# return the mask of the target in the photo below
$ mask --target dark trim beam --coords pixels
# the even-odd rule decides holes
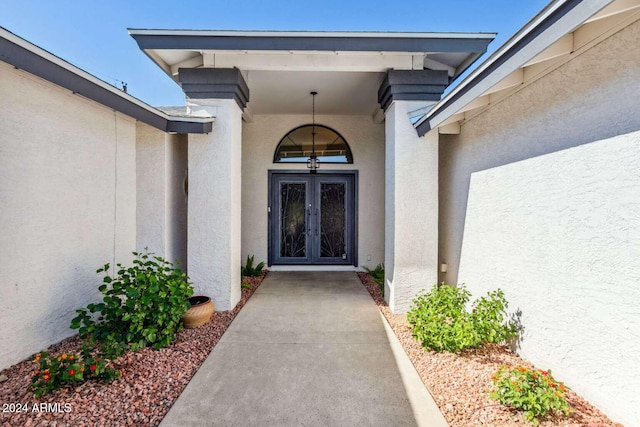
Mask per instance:
[[[173,120],[169,120],[167,124],[166,132],[172,133],[189,134],[203,134],[212,132],[213,123],[212,121],[206,122],[194,122]]]
[[[0,36],[0,60],[20,69],[32,74],[73,92],[165,132],[196,133],[206,133],[211,131],[212,124],[198,121],[175,121],[168,119],[161,114],[157,114],[120,95],[109,90],[27,49]]]
[[[212,35],[162,34],[133,34],[132,35],[142,50],[155,49],[218,50],[222,50],[317,51],[416,52],[471,52],[482,53],[486,51],[488,45],[494,38],[495,34],[477,34],[475,38],[457,37],[390,37],[386,36],[370,37],[338,36],[334,37],[300,36],[287,37],[283,36]]]
[[[438,101],[449,82],[448,74],[446,71],[426,70],[389,70],[378,91],[378,101],[383,111],[385,111],[393,101]]]
[[[234,99],[240,108],[244,109],[249,101],[249,88],[239,69],[193,68],[180,68],[178,74],[178,81],[187,97],[194,99]]]

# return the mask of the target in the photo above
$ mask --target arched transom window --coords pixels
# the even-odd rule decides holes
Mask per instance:
[[[313,151],[313,132],[315,132],[315,154],[321,163],[353,163],[353,159],[351,151],[345,139],[336,131],[326,126],[309,124],[298,127],[292,130],[283,137],[279,143],[274,155],[274,163],[306,163]]]

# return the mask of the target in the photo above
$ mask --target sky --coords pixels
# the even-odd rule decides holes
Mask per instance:
[[[0,0],[0,26],[111,84],[120,87],[125,81],[130,94],[153,106],[185,105],[184,95],[179,86],[144,54],[127,32],[127,28],[223,30],[396,31],[435,32],[497,32],[498,36],[489,46],[488,54],[495,50],[545,6],[550,0],[388,0],[384,2],[377,0],[327,0],[323,1],[289,0],[268,1],[264,0],[191,0],[187,1],[143,0],[77,1],[61,0]]]

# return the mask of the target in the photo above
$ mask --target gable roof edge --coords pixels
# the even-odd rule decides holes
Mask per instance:
[[[442,99],[422,118],[413,125],[420,137],[438,126],[503,79],[526,63],[560,38],[574,29],[613,0],[556,0],[548,5],[492,54],[488,59],[483,62]]]
[[[55,55],[25,40],[0,26],[0,60],[59,86],[67,89],[82,96],[154,127],[165,132],[174,132],[178,129],[185,133],[206,133],[211,131],[214,118],[188,118],[171,116],[153,107],[111,85]]]

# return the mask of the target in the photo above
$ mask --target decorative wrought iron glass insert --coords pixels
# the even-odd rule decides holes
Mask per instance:
[[[280,186],[281,208],[280,216],[281,220],[280,229],[280,257],[306,257],[306,213],[308,210],[306,206],[306,199],[307,183],[289,183],[283,182]]]
[[[345,225],[346,215],[345,196],[346,192],[345,183],[339,182],[333,183],[320,183],[320,196],[321,200],[320,207],[321,227],[320,236],[321,240],[320,245],[320,257],[338,257],[346,259],[345,235]]]

